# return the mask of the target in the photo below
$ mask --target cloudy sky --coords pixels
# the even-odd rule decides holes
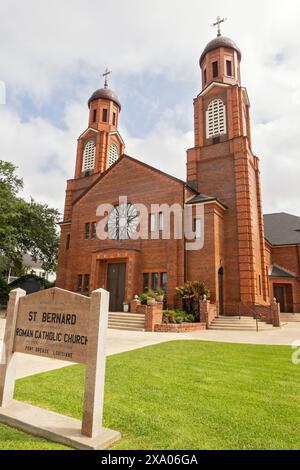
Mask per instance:
[[[269,212],[286,211],[300,216],[300,117],[300,36],[299,31],[300,9],[299,0],[264,0],[260,2],[181,0],[70,0],[0,0],[0,80],[6,85],[6,105],[0,105],[0,159],[11,161],[17,165],[25,184],[25,195],[63,210],[65,179],[73,177],[77,138],[87,126],[87,101],[91,93],[103,84],[101,75],[107,65],[113,72],[109,85],[117,92],[122,103],[121,124],[120,130],[125,141],[127,153],[181,178],[185,179],[185,150],[193,145],[193,99],[200,91],[199,57],[206,44],[217,33],[209,26],[218,14],[228,18],[222,33],[234,39],[243,52],[242,69],[242,84],[247,87],[252,106],[253,150],[261,159],[264,211]]]

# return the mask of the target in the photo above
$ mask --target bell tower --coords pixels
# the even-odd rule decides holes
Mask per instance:
[[[240,68],[242,53],[233,40],[221,35],[220,25],[224,20],[218,18],[214,26],[218,26],[218,36],[208,43],[200,57],[201,82],[201,91],[194,101],[194,147],[187,151],[187,182],[201,193],[216,197],[227,206],[224,216],[224,254],[221,267],[223,273],[225,314],[234,314],[237,304],[249,307],[257,303],[266,305],[270,302],[268,288],[268,282],[261,197],[259,160],[252,151],[250,120],[249,116],[250,104],[246,89],[241,84],[241,72]]]
[[[104,172],[124,153],[125,145],[118,131],[119,115],[121,108],[121,104],[115,92],[108,88],[108,77],[111,73],[107,68],[103,75],[105,79],[104,87],[95,91],[91,96],[88,102],[89,113],[88,120],[88,127],[78,139],[77,154],[75,172],[75,179],[86,177]]]
[[[103,75],[104,79],[104,87],[96,90],[91,96],[88,101],[88,128],[78,137],[75,170],[74,178],[67,181],[64,215],[64,220],[71,219],[73,201],[93,184],[94,180],[111,167],[125,151],[125,144],[118,130],[119,120],[119,115],[121,111],[121,104],[115,92],[108,88],[108,78],[111,73],[107,68]]]

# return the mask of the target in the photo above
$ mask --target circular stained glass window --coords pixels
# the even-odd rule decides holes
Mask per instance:
[[[125,240],[130,239],[133,234],[135,233],[139,222],[138,218],[138,214],[136,209],[134,205],[126,203],[122,203],[114,208],[114,210],[109,214],[108,219],[108,230],[109,238],[116,240]]]

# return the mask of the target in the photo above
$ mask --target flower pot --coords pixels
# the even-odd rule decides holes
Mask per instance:
[[[128,313],[129,309],[129,304],[123,304],[123,311],[124,313]]]
[[[154,298],[148,298],[147,301],[147,305],[150,306],[155,306],[156,302]]]
[[[164,295],[160,295],[156,296],[156,301],[162,303],[164,299]]]

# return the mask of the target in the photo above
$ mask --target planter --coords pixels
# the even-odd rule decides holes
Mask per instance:
[[[124,313],[128,313],[129,311],[129,304],[123,304],[123,311]]]
[[[195,331],[204,330],[206,329],[206,324],[204,323],[183,323],[179,324],[175,323],[162,323],[160,324],[155,324],[154,327],[154,331],[156,332],[175,333],[179,333]]]
[[[156,297],[156,301],[162,303],[163,303],[164,297],[164,295],[159,295],[157,296]]]
[[[157,301],[153,298],[148,298],[147,301],[147,306],[155,306],[156,302]]]

